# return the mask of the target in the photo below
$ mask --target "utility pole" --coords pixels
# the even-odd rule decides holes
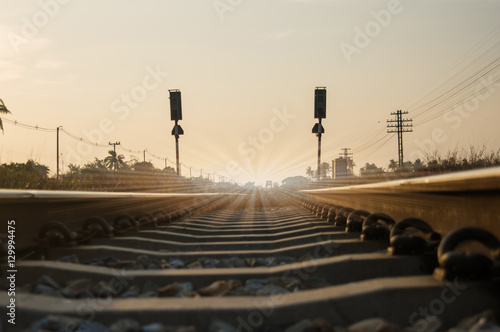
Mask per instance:
[[[146,162],[146,150],[147,149],[143,150],[143,161]]]
[[[121,145],[120,142],[109,142],[109,145],[113,145],[113,150],[116,156],[116,145]]]
[[[322,125],[322,119],[326,117],[326,87],[316,87],[315,92],[314,117],[318,119],[318,123],[312,128],[312,133],[315,133],[318,138],[318,148],[317,169],[317,181],[319,182],[321,178],[321,138],[325,131]]]
[[[339,153],[339,155],[345,159],[347,164],[347,175],[353,175],[353,158],[352,160],[353,153],[349,152],[352,149],[350,148],[342,148],[343,153]]]
[[[192,177],[192,166],[189,167],[190,173],[190,180]]]
[[[165,168],[167,168],[167,158],[164,158],[165,164]]]
[[[116,154],[116,145],[120,145],[120,142],[108,142],[109,145],[113,145],[113,149],[115,156],[116,157],[117,157]],[[116,166],[118,166],[114,163],[113,162],[113,167],[115,172],[117,170]]]
[[[176,122],[173,129],[171,134],[175,136],[176,150],[176,158],[177,174],[180,175],[179,148],[179,136],[184,134],[184,132],[180,125],[178,125],[178,121],[182,119],[181,93],[177,88],[173,90],[169,90],[170,98],[171,120]]]
[[[62,126],[58,126],[57,129],[57,147],[56,151],[57,155],[57,173],[56,177],[58,181],[59,180],[59,176],[60,172],[59,165],[59,133],[60,128],[62,128]]]
[[[200,172],[200,176],[203,180],[203,169],[201,169]]]
[[[412,119],[403,119],[401,116],[409,113],[406,111],[402,112],[401,110],[397,110],[397,112],[392,112],[391,115],[395,115],[396,119],[387,120],[387,128],[396,128],[394,129],[387,129],[387,133],[398,133],[398,149],[399,167],[401,168],[403,165],[403,132],[414,132],[410,127],[412,127]]]

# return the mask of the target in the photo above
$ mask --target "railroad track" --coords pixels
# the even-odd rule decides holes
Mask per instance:
[[[5,308],[15,300],[15,325],[9,323],[11,308],[1,318],[3,330],[92,331],[331,331],[346,328],[350,331],[395,331],[405,328],[415,331],[431,331],[447,329],[460,324],[466,331],[472,327],[495,327],[494,319],[500,320],[499,215],[500,169],[355,187],[297,192],[279,190],[218,194],[181,195],[77,193],[24,191],[0,191],[4,259],[0,305]],[[15,219],[15,264],[9,267],[7,223]],[[11,295],[12,283],[11,274],[15,277],[15,295]],[[482,314],[464,323],[460,319]]]

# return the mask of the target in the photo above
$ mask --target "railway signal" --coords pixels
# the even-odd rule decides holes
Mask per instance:
[[[318,123],[314,125],[312,131],[318,138],[318,147],[317,170],[317,179],[319,182],[321,175],[320,171],[321,157],[321,137],[325,132],[324,128],[321,123],[323,118],[326,118],[326,87],[316,87],[315,92],[314,117],[318,119]]]
[[[182,128],[178,123],[178,121],[183,119],[182,118],[181,92],[177,89],[169,90],[171,120],[176,122],[173,129],[171,134],[175,136],[176,148],[176,166],[177,174],[180,175],[179,149],[179,136],[185,134]]]

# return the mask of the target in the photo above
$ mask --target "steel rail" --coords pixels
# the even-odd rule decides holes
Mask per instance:
[[[90,217],[97,216],[104,218],[111,224],[116,217],[125,213],[133,216],[138,219],[142,216],[149,216],[156,211],[171,217],[199,208],[228,196],[224,194],[208,193],[181,194],[159,193],[125,193],[54,191],[32,190],[0,190],[0,233],[6,233],[8,221],[12,220],[16,221],[16,248],[21,251],[29,249],[38,244],[34,241],[38,236],[38,231],[43,225],[54,221],[62,222],[72,230],[81,230],[84,222]]]
[[[441,175],[362,185],[300,191],[304,198],[313,201],[356,209],[362,209],[374,213],[384,213],[397,220],[409,217],[419,218],[427,222],[438,232],[445,234],[456,228],[466,226],[477,226],[485,229],[500,237],[500,167],[492,168]]]

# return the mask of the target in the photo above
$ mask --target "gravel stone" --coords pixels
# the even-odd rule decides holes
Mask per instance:
[[[48,286],[54,289],[60,289],[61,287],[55,280],[50,277],[46,275],[43,275],[38,279],[37,284]]]
[[[50,315],[32,324],[31,329],[35,330],[62,331],[72,331],[76,330],[78,326],[82,323],[83,319],[59,315]]]
[[[334,332],[335,330],[328,322],[326,319],[322,318],[315,318],[312,323],[314,327],[315,331],[320,332]]]
[[[183,283],[173,283],[157,289],[157,293],[159,297],[193,297],[197,295],[197,293],[193,291],[193,287],[191,283],[190,282],[187,282]]]
[[[370,318],[372,319],[367,319],[356,323],[351,325],[347,328],[347,332],[401,332],[404,330],[397,326],[389,323],[383,319],[379,318]]]
[[[261,288],[268,284],[269,284],[269,280],[265,279],[250,279],[246,281],[244,288],[244,290],[246,293],[255,295]]]
[[[306,254],[297,259],[297,262],[303,262],[307,261],[314,260],[314,257],[309,254]]]
[[[269,257],[264,260],[267,262],[266,266],[269,267],[277,266],[278,265],[277,260],[275,257]]]
[[[248,267],[254,267],[256,263],[256,259],[252,258],[247,258],[246,260],[245,258],[245,262],[247,266]]]
[[[67,255],[69,256],[65,256],[55,259],[55,261],[65,262],[68,263],[79,264],[80,262],[77,256],[75,255]]]
[[[92,281],[88,279],[77,279],[68,282],[63,290],[63,294],[67,297],[76,298],[74,297],[79,297],[83,292],[88,291],[91,289],[92,285]]]
[[[237,332],[237,329],[225,322],[218,320],[214,320],[216,321],[212,321],[209,327],[208,331],[211,332]]]
[[[252,267],[267,267],[268,265],[268,261],[265,259],[260,257],[256,259],[255,262]]]
[[[315,329],[312,321],[308,319],[305,319],[285,329],[285,332],[315,332]]]
[[[215,282],[208,286],[198,291],[199,294],[203,296],[221,296],[228,295],[228,293],[241,287],[242,283],[238,280],[221,280]]]
[[[256,294],[260,296],[270,296],[280,294],[285,294],[290,293],[290,291],[284,288],[277,286],[273,284],[267,284],[257,291]]]
[[[161,270],[162,268],[161,264],[157,262],[152,262],[148,265],[147,266],[146,270]]]
[[[117,293],[115,289],[114,289],[107,283],[103,281],[100,281],[91,288],[91,290],[96,296],[97,297],[101,298],[104,296],[109,297],[109,296],[113,297],[119,294]]]
[[[112,324],[109,329],[109,332],[141,332],[142,328],[138,322],[134,320],[130,319],[122,319]]]
[[[159,323],[153,323],[142,327],[142,332],[162,332],[167,331],[167,329],[163,324]]]
[[[45,294],[52,293],[55,289],[52,287],[42,284],[37,284],[33,292],[35,294]]]
[[[107,327],[97,322],[83,321],[75,332],[108,332],[109,330]]]
[[[102,257],[94,258],[84,262],[83,264],[94,266],[107,266],[108,263],[116,263],[121,261],[117,258],[112,256],[104,256],[106,257]]]
[[[142,291],[140,294],[140,297],[155,297],[158,295],[157,292],[158,288],[159,288],[157,284],[155,284],[149,280],[145,282],[143,286]]]
[[[279,265],[290,264],[295,262],[297,260],[293,257],[289,256],[277,256],[276,259],[277,260]]]
[[[123,269],[129,269],[133,268],[136,264],[136,261],[130,260],[126,261],[110,262],[105,265],[110,268]]]
[[[201,258],[200,261],[202,264],[204,268],[216,268],[220,262],[218,259],[210,258]]]
[[[304,284],[309,288],[313,288],[311,289],[318,288],[327,287],[331,285],[323,278],[315,277],[308,277],[304,282]]]
[[[197,261],[193,262],[189,264],[188,264],[187,268],[192,269],[202,269],[203,267],[203,266],[200,261]]]
[[[176,268],[175,269],[184,267],[184,263],[181,259],[175,258],[170,258],[172,259],[169,259],[168,263],[172,268]]]

